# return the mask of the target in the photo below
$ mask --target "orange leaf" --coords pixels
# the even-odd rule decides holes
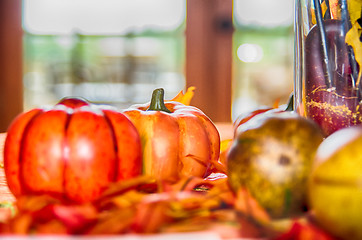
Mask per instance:
[[[184,95],[183,91],[180,91],[177,96],[172,99],[171,101],[176,101],[186,105],[190,105],[190,103],[194,95],[194,90],[197,89],[193,86],[192,86],[188,88],[185,94]]]
[[[246,188],[240,188],[237,192],[237,199],[235,204],[235,208],[246,215],[246,216],[250,217],[260,223],[263,224],[270,222],[270,217],[266,211],[260,205],[257,201],[249,192]]]
[[[90,228],[87,234],[96,235],[113,234],[117,234],[126,233],[129,229],[131,226],[135,213],[135,209],[133,208],[120,208],[122,209],[117,209],[110,211],[106,211],[101,214],[96,224]]]
[[[212,173],[221,173],[226,174],[227,172],[227,163],[226,165],[227,158],[227,154],[230,147],[232,143],[232,139],[225,139],[220,142],[220,152],[219,159],[216,161],[212,161],[211,172]]]
[[[274,102],[272,107],[274,108],[278,108],[280,103],[280,98],[277,98]]]
[[[174,193],[181,191],[190,191],[194,190],[197,186],[202,184],[206,181],[203,178],[191,176],[187,177],[188,176],[185,176],[180,179],[180,180],[173,184],[169,184],[165,183],[163,187],[163,191],[166,192],[176,192]]]
[[[217,169],[221,171],[219,172],[227,173],[227,154],[233,142],[232,139],[229,139],[221,141],[220,146],[220,153],[219,162],[222,167],[222,169]]]
[[[51,221],[44,223],[36,225],[38,226],[33,226],[31,230],[37,234],[54,234],[59,235],[63,234],[63,235],[71,233],[69,231],[69,230],[64,224],[57,220],[49,220]]]
[[[279,240],[329,240],[335,239],[332,237],[322,230],[313,225],[309,223],[302,224],[302,223],[295,221],[289,231],[283,234],[276,239]]]
[[[138,189],[143,187],[152,185],[151,189],[152,188],[156,188],[157,186],[156,187],[152,186],[157,184],[155,179],[153,177],[142,175],[143,176],[136,177],[119,182],[113,183],[109,185],[107,189],[103,192],[101,196],[96,202],[100,202],[103,201],[108,198],[108,199],[134,189]]]
[[[172,218],[167,215],[169,205],[167,201],[161,200],[156,201],[145,201],[137,205],[137,211],[133,220],[132,226],[132,230],[137,233],[156,233],[160,231],[163,225],[172,221]]]
[[[52,208],[52,212],[54,216],[54,218],[59,220],[60,221],[69,229],[74,231],[75,230],[80,229],[97,218],[98,213],[94,207],[92,205],[88,204],[84,204],[82,205],[54,205]]]
[[[331,16],[332,19],[339,19],[340,17],[340,12],[339,1],[337,0],[329,0],[329,1]]]
[[[26,234],[29,232],[32,222],[32,218],[31,214],[23,213],[23,214],[15,216],[12,220],[11,218],[10,220],[7,224],[3,226],[2,231],[3,232],[15,234]]]
[[[234,193],[230,188],[227,177],[221,177],[214,180],[210,180],[211,183],[212,181],[213,186],[208,192],[208,197],[215,197],[217,198],[225,204],[232,206],[236,204],[235,203],[236,198]]]
[[[348,0],[348,11],[350,16],[350,20],[353,25],[361,16],[362,1],[360,0]]]
[[[362,42],[361,42],[359,37],[360,37],[362,30],[362,29],[358,22],[356,22],[358,21],[354,22],[351,29],[347,32],[345,41],[348,44],[352,47],[355,54],[355,58],[357,62],[361,67],[362,65]],[[362,73],[361,69],[359,70],[358,79],[356,84],[358,87],[360,80],[361,82]],[[359,9],[361,9],[362,5],[362,3],[360,7]]]
[[[228,151],[229,147],[230,148],[232,141],[232,139],[224,139],[226,140],[222,140],[220,143],[220,151],[221,153],[224,152]]]
[[[50,196],[45,194],[45,195],[34,196],[30,195],[26,195],[22,196],[17,199],[16,204],[17,209],[21,212],[32,211],[37,211],[41,209],[50,204],[53,204],[60,203],[60,200],[53,198]]]
[[[313,25],[314,24],[316,24],[315,9],[314,8],[310,9],[310,11]],[[323,16],[325,15],[327,8],[327,6],[325,1],[324,0],[321,4],[321,8]]]

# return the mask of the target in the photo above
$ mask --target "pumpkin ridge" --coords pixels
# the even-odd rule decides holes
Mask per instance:
[[[18,177],[19,184],[21,189],[20,190],[21,194],[27,193],[29,191],[28,190],[25,183],[23,171],[23,165],[22,163],[24,158],[23,153],[24,144],[26,136],[28,132],[32,122],[34,122],[37,117],[38,117],[45,112],[42,110],[40,110],[40,111],[33,115],[29,121],[27,122],[21,135],[21,138],[19,150],[19,154],[17,162],[19,166]]]
[[[219,138],[218,139],[219,143],[220,141],[220,136],[218,131],[215,127],[215,132],[213,133],[209,132],[214,129],[213,128],[214,125],[210,119],[206,116],[203,116],[198,114],[196,115],[198,119],[199,120],[206,130],[207,131],[205,131],[208,137],[207,139],[209,143],[212,147],[210,149],[210,160],[206,170],[206,176],[213,167],[214,164],[219,160],[220,152],[220,146],[216,145],[214,141],[213,142],[213,137]]]
[[[67,118],[64,127],[64,138],[62,144],[62,156],[64,167],[63,166],[62,181],[62,195],[64,199],[69,199],[68,196],[66,185],[67,182],[66,173],[68,167],[69,157],[69,153],[70,149],[68,139],[68,130],[72,117],[72,113],[68,112],[67,113]]]
[[[180,169],[180,170],[179,174],[183,172],[184,167],[184,163],[183,161],[185,156],[183,156],[184,142],[184,135],[186,131],[186,125],[184,119],[180,118],[179,120],[175,117],[178,115],[174,111],[172,116],[177,124],[178,125],[179,137],[177,140],[178,142],[178,169]]]
[[[143,164],[143,168],[142,170],[144,174],[149,175],[147,174],[153,175],[154,168],[153,165],[154,161],[153,160],[155,157],[154,148],[152,143],[153,142],[148,139],[152,139],[152,138],[154,134],[153,130],[155,125],[155,121],[150,117],[148,116],[151,120],[146,119],[148,120],[142,121],[140,122],[143,130],[142,132],[145,142],[144,140],[144,144],[143,159],[144,159]],[[149,121],[149,125],[145,124],[145,123]]]
[[[113,182],[116,182],[119,175],[119,170],[120,160],[118,154],[119,148],[118,150],[117,138],[115,132],[114,126],[113,126],[112,122],[107,114],[103,110],[102,112],[104,117],[111,131],[113,141],[113,145],[116,158],[115,164],[114,167],[114,171],[112,179]]]

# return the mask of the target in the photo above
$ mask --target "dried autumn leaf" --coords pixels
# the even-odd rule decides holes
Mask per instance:
[[[237,193],[237,199],[235,205],[235,209],[239,211],[245,215],[253,219],[259,223],[263,224],[267,224],[271,221],[270,217],[266,211],[260,205],[255,198],[252,197],[248,190],[244,188],[240,188]]]
[[[185,94],[184,95],[183,91],[180,91],[177,96],[176,96],[170,101],[176,101],[186,105],[190,105],[190,103],[194,95],[194,90],[197,89],[193,86],[192,86],[188,88]]]
[[[166,214],[168,210],[169,206],[168,202],[164,200],[149,201],[145,200],[137,206],[137,211],[133,220],[132,227],[132,231],[139,233],[158,233],[163,225],[172,221],[172,218]]]
[[[316,24],[316,22],[315,11],[313,7],[310,11],[311,15],[311,18],[312,24]],[[321,8],[323,16],[325,15],[327,8],[326,2],[324,0],[321,4]]]
[[[6,224],[0,226],[1,233],[44,234],[48,233],[67,234],[78,234],[87,235],[137,233],[161,233],[165,228],[171,229],[174,224],[183,223],[186,229],[192,230],[192,226],[187,228],[187,223],[204,222],[198,226],[197,230],[208,230],[212,226],[226,220],[235,221],[235,216],[230,220],[230,214],[234,212],[233,205],[235,201],[235,196],[229,188],[226,174],[214,173],[204,179],[195,177],[182,179],[179,183],[171,185],[167,183],[154,183],[154,179],[140,178],[127,182],[114,185],[98,200],[87,204],[67,204],[46,196],[38,197],[27,196],[20,199],[18,213]],[[153,185],[152,192],[143,191],[149,184]],[[195,190],[201,186],[206,186],[204,191]]]
[[[173,218],[176,219],[186,219],[191,217],[200,216],[209,216],[211,207],[219,206],[219,202],[215,199],[209,199],[201,197],[197,194],[193,194],[183,199],[172,201],[170,202],[168,214]]]
[[[360,38],[362,32],[362,28],[361,25],[356,21],[361,18],[362,1],[360,0],[349,0],[348,3],[348,10],[350,15],[350,19],[352,26],[352,28],[347,32],[345,42],[352,47],[355,55],[355,58],[360,67],[362,65],[362,41],[361,43]],[[356,85],[358,86],[358,85],[361,80],[362,75],[362,71],[361,68],[360,68]]]
[[[59,234],[71,234],[80,233],[91,223],[96,220],[98,213],[94,207],[88,204],[78,205],[49,204],[42,208],[34,211],[19,212],[19,213],[15,218],[11,220],[10,225],[13,229],[13,233],[18,233],[19,229],[23,229],[24,233],[28,233],[32,232],[38,234],[44,234],[48,233]],[[26,217],[28,221],[24,221],[24,217]]]
[[[25,234],[29,233],[29,232],[33,219],[30,213],[22,213],[24,214],[19,214],[17,215],[13,218],[8,221],[7,224],[3,225],[1,229],[2,234],[3,233],[14,234]]]
[[[354,24],[360,18],[361,18],[362,1],[360,0],[348,0],[348,10],[351,23]]]
[[[71,234],[71,232],[69,230],[64,224],[57,220],[50,220],[49,222],[43,223],[32,227],[32,231],[35,232],[37,233],[35,234],[51,234],[64,235]]]
[[[306,239],[313,240],[313,239],[320,240],[333,240],[334,238],[322,230],[315,226],[309,223],[305,223],[303,224],[299,222],[295,221],[294,221],[291,227],[288,231],[284,233],[280,236],[275,239],[278,240],[290,240],[288,239],[302,240]]]
[[[274,234],[274,230],[270,227],[271,219],[267,212],[260,205],[257,201],[249,192],[246,188],[240,188],[236,193],[236,198],[235,202],[234,209],[238,211],[239,215],[239,219],[241,224],[241,233],[243,237],[252,238],[263,238]]]
[[[210,219],[208,218],[198,216],[196,217],[181,220],[172,224],[167,225],[162,228],[162,233],[172,233],[189,232],[202,231],[209,230],[211,223]]]
[[[362,67],[362,41],[361,43],[360,38],[362,31],[362,29],[358,22],[356,21],[352,26],[352,28],[347,32],[346,37],[346,43],[348,44],[352,47],[355,54],[355,58],[360,67],[361,65]],[[361,77],[362,73],[361,68],[360,68],[356,85],[358,86],[359,82],[361,81]]]
[[[7,221],[12,216],[15,214],[15,207],[13,203],[11,202],[4,202],[0,203],[0,223],[3,222]]]
[[[340,17],[340,13],[339,0],[329,0],[330,10],[331,15],[331,19],[339,19]]]
[[[242,239],[240,233],[240,224],[238,223],[236,213],[231,209],[221,209],[219,210],[211,211],[209,216],[194,216],[184,219],[163,227],[162,230],[163,233],[169,233],[171,232],[176,233],[185,232],[204,231],[209,231],[214,236],[218,236],[222,239]]]
[[[135,213],[135,210],[132,208],[120,208],[122,209],[117,209],[110,211],[106,211],[99,214],[99,218],[96,224],[89,229],[86,233],[90,235],[118,234],[127,233],[131,227]]]
[[[63,205],[57,204],[59,205],[54,205],[52,208],[52,213],[54,216],[54,218],[62,222],[67,228],[71,230],[71,232],[76,232],[80,230],[92,222],[98,217],[98,213],[96,209],[91,205],[90,204],[74,205]]]
[[[134,189],[138,189],[142,187],[144,190],[146,186],[150,187],[146,189],[153,189],[157,188],[157,184],[155,178],[149,176],[145,176],[143,175],[141,176],[125,180],[120,182],[116,182],[109,185],[107,189],[103,192],[101,196],[96,202],[100,202],[107,198],[110,198],[121,194]]]
[[[32,195],[24,195],[18,198],[17,197],[16,206],[17,210],[21,212],[24,211],[24,212],[29,211],[36,211],[41,209],[50,204],[53,204],[60,203],[60,201],[50,196],[45,194],[46,195],[36,195],[38,196]]]
[[[227,173],[227,154],[230,148],[232,143],[232,139],[225,139],[220,142],[220,154],[219,159],[217,163],[213,163],[213,165],[215,168],[217,170],[222,173]]]
[[[227,177],[222,177],[221,175],[225,175],[221,173],[216,173],[212,175],[220,175],[213,178],[208,178],[208,184],[212,186],[207,192],[205,192],[207,198],[213,198],[218,199],[221,205],[225,207],[229,207],[233,206],[235,201],[235,197],[228,183],[228,181]],[[209,176],[212,177],[211,175]]]
[[[110,198],[106,198],[102,201],[96,204],[100,212],[104,210],[108,211],[112,211],[116,209],[127,209],[132,208],[136,205],[141,202],[143,198],[148,194],[144,193],[141,193],[137,191],[133,190],[124,193]]]
[[[195,189],[196,187],[205,183],[205,181],[203,178],[191,176],[190,177],[184,176],[177,182],[173,184],[170,184],[164,183],[163,187],[163,191],[166,192],[172,192],[187,191],[191,191]]]

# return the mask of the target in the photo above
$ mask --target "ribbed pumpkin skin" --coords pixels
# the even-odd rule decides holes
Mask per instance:
[[[18,116],[9,127],[4,148],[4,160],[5,172],[9,188],[16,197],[26,194],[47,194],[67,200],[78,202],[85,202],[95,200],[109,183],[141,175],[142,165],[142,157],[141,142],[137,130],[130,120],[123,114],[113,109],[97,106],[76,98],[69,98],[63,100],[58,104],[48,109],[42,108],[33,109]]]
[[[153,176],[159,179],[174,182],[185,176],[192,176],[203,177],[207,175],[212,167],[213,163],[218,161],[220,150],[220,137],[218,131],[212,122],[202,111],[195,107],[189,106],[173,101],[166,101],[165,104],[170,113],[162,111],[147,111],[150,103],[134,105],[123,111],[134,124],[138,130],[142,141],[144,174]]]

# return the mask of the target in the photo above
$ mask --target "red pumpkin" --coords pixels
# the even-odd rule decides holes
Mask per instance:
[[[294,93],[292,93],[289,98],[288,102],[286,106],[283,105],[278,107],[277,106],[271,107],[266,107],[266,106],[258,108],[252,111],[243,113],[244,114],[239,115],[233,123],[234,137],[236,136],[238,127],[244,124],[254,117],[261,115],[267,117],[272,113],[281,113],[287,111],[293,111],[294,107]]]
[[[40,194],[44,193],[65,199],[80,202],[90,201],[96,199],[110,182],[118,181],[140,175],[142,167],[141,144],[137,130],[128,118],[123,114],[112,109],[93,105],[81,99],[69,98],[48,109],[42,108],[33,109],[18,116],[9,127],[4,149],[4,160],[5,172],[9,188],[16,197],[25,194]]]
[[[263,114],[268,112],[274,109],[275,108],[267,107],[261,107],[263,108],[259,108],[250,112],[242,113],[244,114],[239,115],[233,123],[234,135],[236,134],[236,131],[239,126],[245,123],[254,117],[260,114]]]
[[[195,107],[190,106],[174,101],[168,101],[164,102],[164,93],[163,89],[156,89],[153,93],[152,99],[150,103],[135,105],[124,111],[124,112],[134,124],[138,130],[142,141],[144,174],[153,176],[166,181],[174,182],[185,176],[196,176],[203,177],[210,173],[213,164],[218,161],[220,150],[220,137],[218,131],[212,122],[202,111]]]

